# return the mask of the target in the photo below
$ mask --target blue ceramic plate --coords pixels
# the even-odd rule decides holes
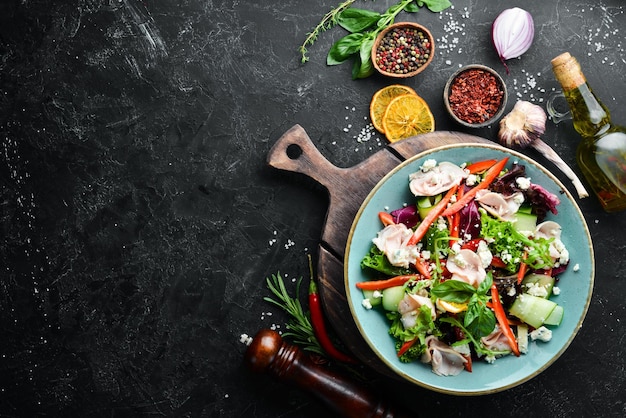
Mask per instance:
[[[496,145],[476,145],[458,144],[440,147],[417,155],[401,164],[383,178],[366,198],[356,216],[349,234],[344,265],[346,292],[352,315],[365,341],[384,363],[394,372],[408,381],[435,391],[459,395],[474,395],[494,393],[508,389],[527,381],[540,373],[557,360],[570,344],[583,323],[592,295],[595,268],[592,244],[588,228],[580,210],[572,196],[558,179],[538,163],[521,154]],[[414,201],[408,187],[408,175],[418,170],[426,159],[434,159],[438,162],[449,161],[458,164],[469,161],[503,158],[509,156],[509,165],[516,161],[525,165],[527,176],[536,184],[559,196],[561,203],[558,207],[558,215],[549,214],[547,220],[553,220],[563,225],[562,240],[570,252],[570,267],[560,277],[558,285],[561,293],[550,298],[564,307],[564,318],[560,326],[552,328],[553,336],[550,342],[529,341],[528,353],[520,357],[506,356],[491,364],[481,361],[474,362],[472,373],[464,371],[460,375],[443,377],[433,373],[430,364],[423,364],[419,361],[407,364],[398,361],[392,337],[388,333],[389,323],[380,309],[367,310],[361,305],[363,297],[355,283],[370,279],[360,267],[361,260],[369,251],[373,239],[381,228],[377,212],[396,209]],[[575,272],[574,265],[580,268]]]

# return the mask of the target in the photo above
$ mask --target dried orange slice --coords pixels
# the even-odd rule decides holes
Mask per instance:
[[[417,93],[410,87],[398,84],[394,84],[382,88],[374,94],[370,103],[370,116],[373,126],[381,133],[385,133],[382,123],[382,119],[389,103],[394,99],[402,95],[413,94]]]
[[[395,142],[401,139],[406,138],[420,134],[434,131],[435,124],[433,115],[427,103],[419,95],[403,95],[392,100],[389,104],[382,120],[385,136],[391,142]]]

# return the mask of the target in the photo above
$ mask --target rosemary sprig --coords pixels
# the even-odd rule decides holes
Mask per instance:
[[[277,300],[270,297],[264,297],[264,300],[273,304],[284,310],[292,318],[285,324],[288,331],[283,333],[283,337],[289,337],[293,339],[293,342],[301,346],[305,350],[322,355],[326,355],[325,354],[314,334],[313,327],[311,323],[309,314],[305,312],[297,296],[293,298],[290,296],[286,288],[282,277],[279,272],[266,279],[268,289],[276,296]],[[300,295],[300,288],[302,281],[302,277],[297,280],[296,289],[296,295]]]
[[[330,29],[337,25],[338,15],[353,4],[355,0],[346,0],[333,9],[326,13],[322,19],[314,29],[314,30],[307,34],[307,37],[299,49],[301,56],[301,62],[305,63],[309,60],[307,47],[313,45],[320,33]]]

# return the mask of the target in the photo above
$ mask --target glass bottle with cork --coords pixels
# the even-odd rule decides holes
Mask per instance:
[[[616,212],[626,209],[626,128],[615,125],[611,122],[610,113],[606,106],[596,97],[583,74],[579,62],[567,52],[555,57],[552,61],[552,67],[556,78],[560,83],[571,112],[574,128],[581,135],[582,139],[577,148],[577,162],[582,172],[601,203],[604,210],[608,212]]]

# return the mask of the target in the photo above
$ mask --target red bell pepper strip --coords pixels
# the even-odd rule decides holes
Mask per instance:
[[[413,264],[418,271],[424,278],[429,279],[431,278],[431,273],[429,269],[429,263],[426,261],[421,260],[417,258]]]
[[[378,216],[380,220],[384,226],[392,225],[396,223],[393,217],[390,213],[386,212],[380,212],[379,211]]]
[[[309,295],[308,299],[312,325],[314,334],[323,350],[327,353],[329,357],[342,362],[354,364],[358,363],[356,359],[338,350],[334,345],[327,332],[325,323],[324,316],[315,281],[311,279],[309,287]]]
[[[466,359],[466,363],[465,361],[464,366],[465,370],[471,373],[472,371],[472,359],[471,354],[462,354],[462,356]]]
[[[381,290],[392,287],[404,285],[408,281],[420,278],[416,275],[403,275],[401,276],[397,276],[387,279],[371,281],[360,282],[356,283],[356,287],[362,290]]]
[[[461,216],[459,212],[457,212],[449,217],[450,233],[450,238],[459,238],[460,234],[460,220]],[[457,191],[457,199],[461,199],[464,193],[464,187],[459,187]],[[456,243],[457,239],[453,239],[449,241],[450,247],[452,247]]]
[[[508,322],[505,311],[500,300],[499,292],[494,282],[491,287],[491,305],[499,325],[504,334],[507,339],[508,343],[512,350],[515,355],[519,357],[520,353],[517,341]]]
[[[478,248],[481,241],[485,241],[484,240],[483,238],[476,238],[469,241],[468,241],[461,245],[461,249],[470,249],[470,250],[475,252]]]
[[[408,351],[414,344],[418,339],[417,337],[413,339],[405,342],[404,342],[399,350],[398,349],[397,356],[400,357]]]
[[[416,245],[424,236],[430,227],[436,219],[440,216],[447,206],[452,197],[456,192],[458,185],[454,185],[439,202],[437,205],[430,210],[425,218],[420,223],[407,243],[409,245]]]
[[[458,200],[444,211],[442,215],[447,216],[451,215],[459,211],[473,199],[479,190],[486,189],[496,179],[507,163],[509,158],[505,157],[490,168],[486,173],[482,181],[471,189],[465,192],[462,198]]]
[[[507,268],[507,265],[501,258],[494,256],[491,261],[490,265],[497,268]]]
[[[517,283],[520,284],[523,280],[526,274],[528,265],[523,261],[520,264],[520,265],[519,269],[517,273]],[[525,252],[523,256],[524,261],[527,257],[527,253]]]
[[[487,170],[494,165],[497,161],[498,160],[492,159],[488,160],[479,161],[471,164],[469,164],[466,168],[470,174],[475,174],[483,172]]]

